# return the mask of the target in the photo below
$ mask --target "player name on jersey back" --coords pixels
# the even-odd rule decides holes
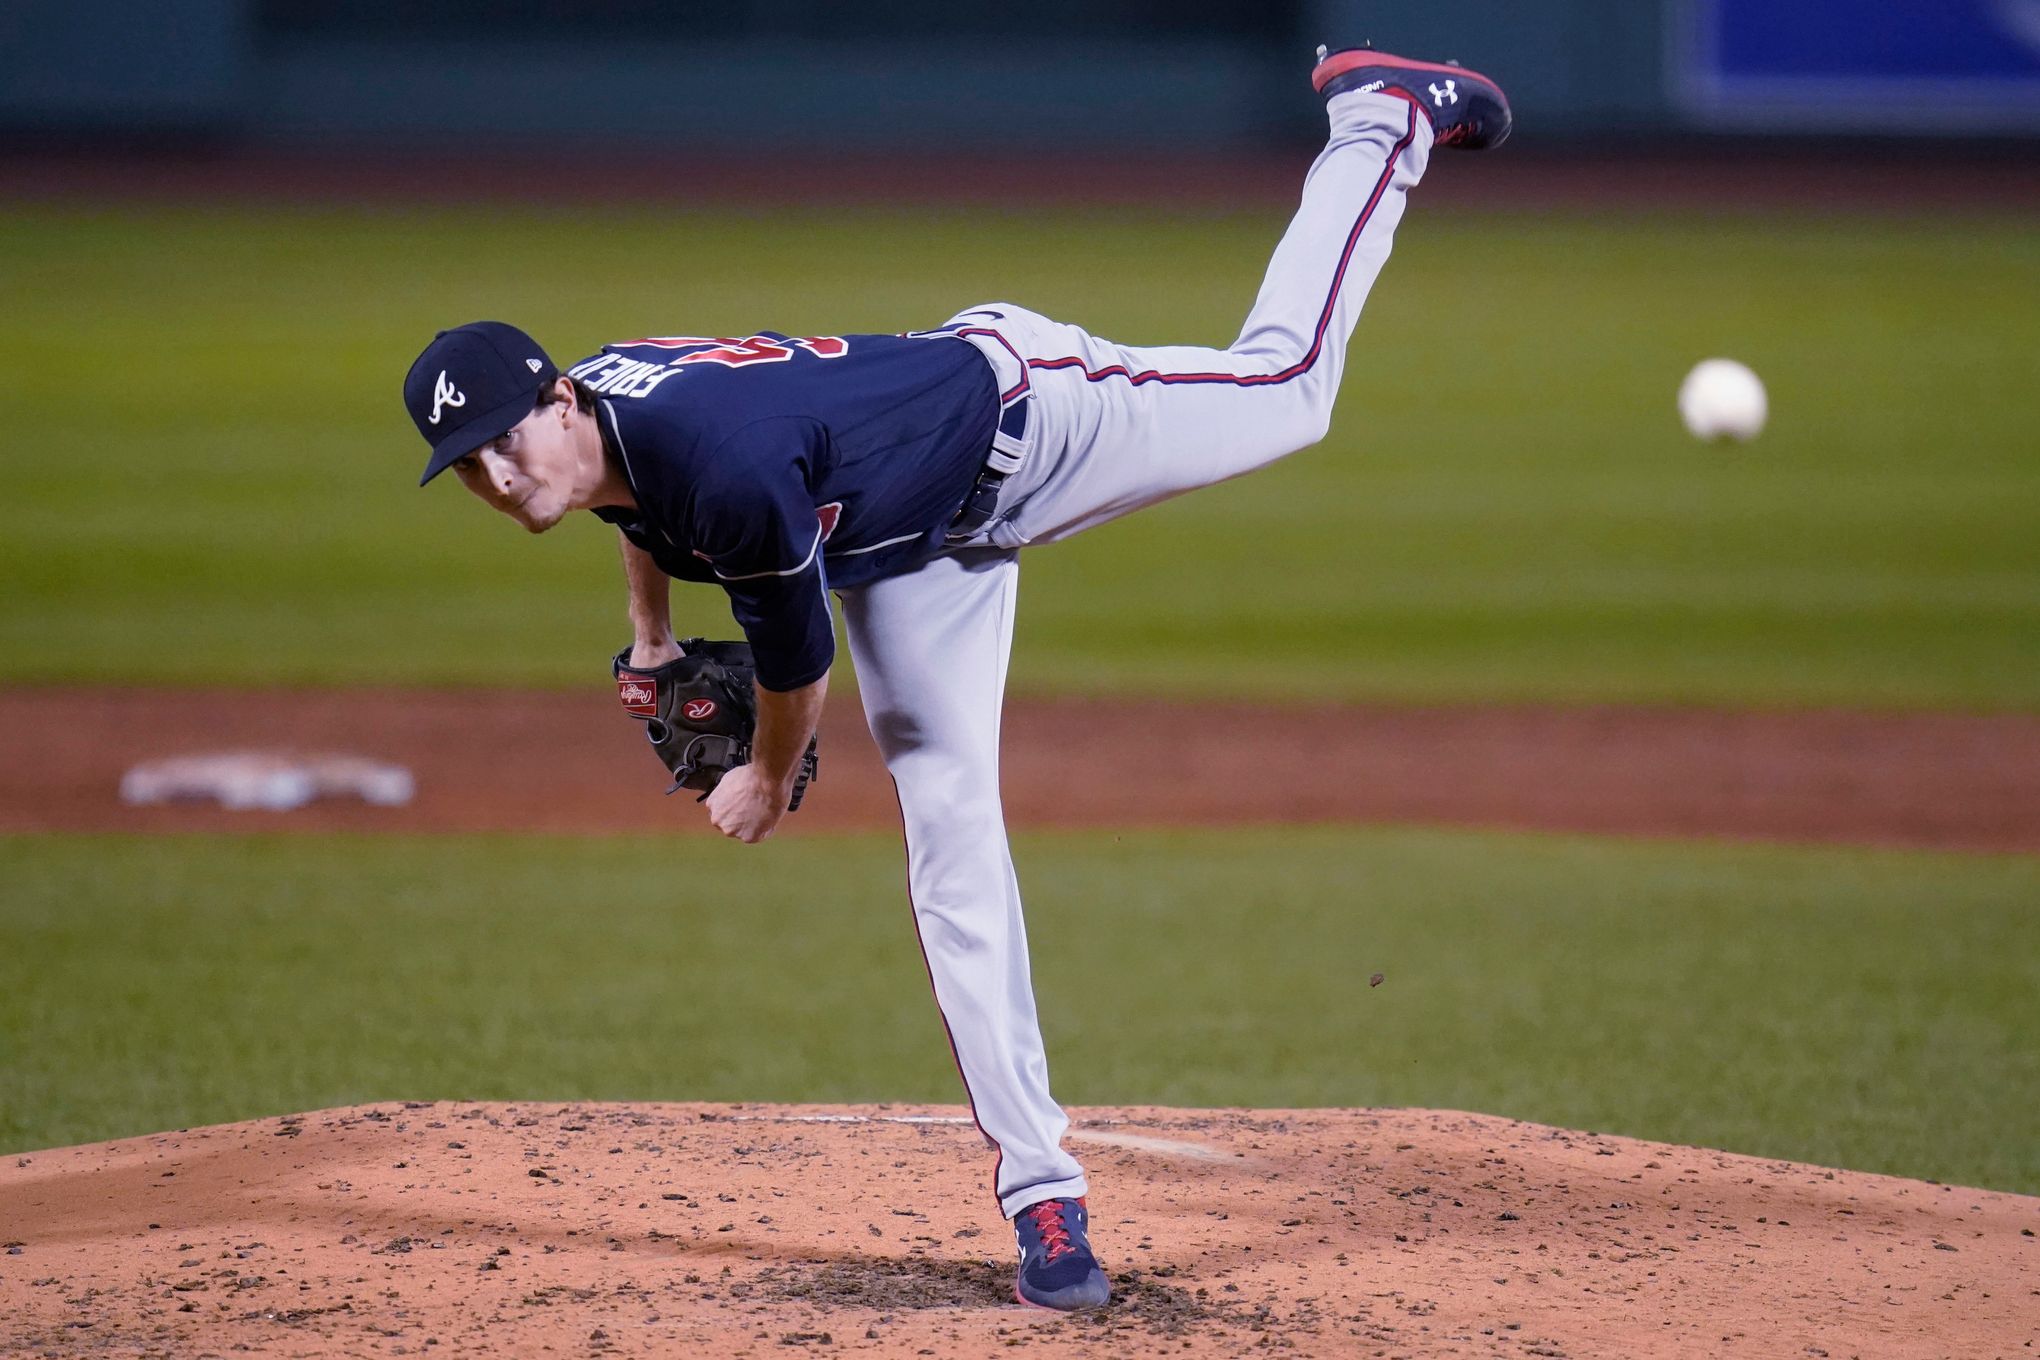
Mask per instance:
[[[640,398],[647,396],[664,380],[680,371],[669,364],[640,361],[613,354],[602,354],[570,370],[570,375],[584,382],[594,393],[617,397]]]
[[[717,337],[650,337],[616,343],[609,350],[651,348],[673,353],[658,360],[645,360],[607,351],[575,366],[569,373],[599,394],[639,399],[652,393],[661,382],[693,365],[712,364],[730,369],[791,361],[797,353],[820,359],[841,358],[849,352],[849,343],[842,337],[789,337],[775,333],[761,333],[741,338]]]

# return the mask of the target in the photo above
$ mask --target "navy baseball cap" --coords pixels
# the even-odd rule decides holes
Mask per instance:
[[[415,424],[433,448],[420,483],[421,487],[457,460],[518,424],[536,408],[538,396],[558,378],[558,370],[542,348],[522,330],[501,322],[481,321],[439,332],[411,366],[404,383],[404,401]]]

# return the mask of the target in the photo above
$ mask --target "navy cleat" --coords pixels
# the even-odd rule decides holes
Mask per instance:
[[[1058,1198],[1042,1201],[1020,1212],[1012,1219],[1020,1254],[1015,1293],[1019,1302],[1062,1311],[1102,1307],[1110,1301],[1110,1285],[1091,1251],[1086,1232],[1088,1217],[1085,1199]]]
[[[1313,88],[1324,98],[1351,91],[1379,92],[1406,99],[1424,112],[1434,128],[1436,146],[1475,150],[1499,146],[1511,133],[1512,115],[1506,96],[1493,80],[1453,63],[1421,62],[1363,48],[1329,52],[1321,45],[1312,75]]]

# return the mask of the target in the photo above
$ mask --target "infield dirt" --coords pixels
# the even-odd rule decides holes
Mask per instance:
[[[1019,826],[1066,827],[1404,822],[1639,835],[1708,836],[2023,852],[2040,851],[2040,719],[2030,715],[1617,708],[1273,706],[1247,704],[1015,699],[1004,726],[1004,797],[1009,820]],[[465,690],[128,690],[0,689],[0,832],[257,830],[635,832],[713,833],[688,799],[660,797],[665,781],[639,730],[603,694]],[[202,806],[127,808],[117,798],[122,772],[135,761],[194,752],[286,747],[345,751],[404,763],[417,774],[418,801],[400,810],[333,801],[286,813],[225,812]],[[897,829],[897,804],[852,695],[841,696],[823,719],[821,779],[802,812],[782,823],[782,833]]]
[[[1778,1163],[1449,1112],[1076,1109],[1071,1137],[1092,1168],[1094,1237],[1117,1290],[1111,1309],[1069,1317],[1018,1306],[1011,1297],[1010,1239],[985,1186],[992,1160],[961,1109],[668,1105],[413,1104],[348,1108],[37,1153],[0,1166],[0,1352],[10,1355],[783,1355],[793,1351],[978,1356],[1037,1345],[1061,1354],[1497,1356],[2028,1356],[2040,1321],[2040,1199]]]

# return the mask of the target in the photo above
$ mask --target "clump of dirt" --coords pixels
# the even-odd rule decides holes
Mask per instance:
[[[860,1308],[884,1313],[920,1309],[1001,1307],[1013,1301],[1011,1273],[991,1261],[875,1257],[865,1260],[806,1262],[766,1267],[757,1273],[755,1290],[759,1295],[783,1302],[810,1304],[827,1309]]]
[[[1069,1143],[1090,1169],[1093,1238],[1116,1290],[1109,1309],[1063,1316],[1013,1301],[1009,1236],[985,1181],[992,1166],[964,1111],[709,1105],[497,1105],[406,1103],[329,1111],[20,1155],[0,1166],[0,1354],[386,1354],[783,1355],[790,1348],[906,1356],[980,1354],[1039,1344],[1072,1356],[1233,1355],[1266,1348],[1320,1355],[2010,1354],[2034,1339],[2031,1282],[2040,1263],[2040,1200],[1707,1152],[1441,1111],[1074,1110]]]

